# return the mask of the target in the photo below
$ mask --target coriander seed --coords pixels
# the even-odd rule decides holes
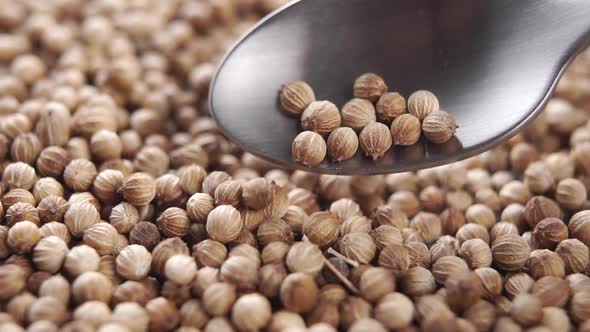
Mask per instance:
[[[437,111],[428,114],[423,120],[422,125],[422,130],[425,136],[430,142],[439,144],[444,143],[450,140],[453,136],[458,126],[454,118],[450,114],[443,111]]]
[[[546,276],[555,276],[560,278],[565,276],[565,268],[564,263],[558,254],[549,250],[545,249],[541,249],[532,251],[526,265],[532,277],[536,279],[539,279]]]
[[[412,145],[418,141],[420,137],[422,130],[420,120],[416,117],[410,114],[402,114],[394,119],[391,125],[391,132],[393,139],[393,144],[405,146]]]
[[[64,216],[64,222],[71,234],[75,237],[82,237],[85,231],[91,226],[99,222],[100,218],[99,214],[95,207],[91,203],[85,202],[81,202],[79,203],[71,204],[69,209],[66,212]]]
[[[492,300],[497,297],[502,293],[504,280],[500,273],[494,269],[489,267],[476,268],[474,272],[479,278],[481,283],[482,291],[482,295],[484,299]]]
[[[280,219],[273,219],[262,223],[258,228],[256,234],[256,238],[260,245],[264,246],[272,242],[279,241],[287,243],[291,243],[293,239],[293,233],[290,227],[284,220]]]
[[[141,221],[133,226],[129,234],[129,239],[131,244],[137,244],[143,246],[149,250],[155,247],[160,241],[160,234],[158,229],[156,225],[152,223],[144,221]]]
[[[377,247],[373,239],[369,234],[365,233],[358,232],[354,232],[345,235],[340,239],[339,246],[342,253],[347,257],[362,264],[366,264],[370,263],[375,256]]]
[[[189,217],[191,221],[201,223],[205,223],[209,214],[214,208],[214,199],[211,195],[204,193],[196,193],[187,200],[186,206],[186,210]]]
[[[57,222],[49,222],[40,227],[40,234],[42,238],[54,235],[63,240],[67,244],[69,244],[71,240],[71,236],[67,228],[63,223]]]
[[[342,108],[341,113],[342,122],[342,126],[347,127],[354,129],[362,129],[369,123],[376,120],[375,109],[372,103],[365,99],[355,98],[346,103]]]
[[[272,311],[271,304],[267,298],[256,293],[240,296],[233,306],[231,316],[233,322],[240,331],[255,331],[264,328],[271,319]]]
[[[560,205],[568,209],[576,209],[580,208],[582,204],[586,201],[587,197],[587,193],[586,188],[583,183],[576,179],[572,179],[568,178],[560,181],[557,186],[555,196],[556,200],[560,203]]]
[[[407,248],[400,245],[393,244],[387,246],[382,249],[379,255],[378,261],[379,265],[385,268],[392,270],[395,276],[402,276],[408,271],[410,263],[410,259],[409,254]]]
[[[247,207],[256,210],[266,207],[270,200],[270,184],[265,179],[261,178],[256,178],[246,182],[242,186],[242,200]]]
[[[32,188],[37,179],[34,168],[29,165],[22,162],[9,163],[4,170],[2,177],[2,182],[4,186],[10,190],[17,189],[21,189],[28,190]]]
[[[222,265],[219,271],[220,280],[233,284],[240,290],[250,290],[256,287],[258,280],[258,266],[256,262],[248,257],[238,256],[231,256]]]
[[[590,259],[588,247],[580,241],[576,239],[567,239],[560,242],[556,247],[555,251],[560,257],[563,261],[565,266],[566,274],[578,273],[581,272],[586,271],[590,263]]]
[[[129,280],[143,280],[149,273],[152,260],[152,256],[146,248],[141,245],[133,244],[122,249],[116,259],[116,270],[119,275]]]
[[[309,216],[310,217],[303,223],[303,233],[309,241],[319,246],[326,246],[332,243],[338,238],[340,223],[335,215],[330,212],[317,212]]]
[[[32,252],[33,248],[37,243],[40,239],[40,232],[38,227],[33,223],[29,221],[20,221],[15,224],[9,228],[6,239],[6,243],[9,248],[14,252],[18,254],[22,254]]]
[[[161,233],[166,237],[170,238],[173,237],[182,237],[188,234],[190,226],[190,221],[186,211],[182,209],[174,207],[172,207],[163,211],[157,219],[156,224]]]
[[[100,130],[92,135],[90,142],[90,151],[94,157],[100,160],[109,160],[121,158],[120,157],[123,149],[121,141],[118,135],[114,132],[106,130]]]
[[[91,301],[96,301],[108,303],[112,295],[113,287],[111,281],[102,273],[92,271],[90,272],[84,272],[75,279],[72,284],[72,293],[74,300],[80,303]]]
[[[371,122],[362,130],[359,136],[359,143],[366,155],[370,157],[374,160],[381,158],[389,150],[393,143],[393,140],[389,128],[384,124],[376,122]]]
[[[372,73],[366,73],[356,78],[354,83],[353,92],[354,97],[366,99],[373,103],[377,101],[387,90],[388,88],[384,81],[381,77],[376,74]]]
[[[492,252],[490,248],[487,243],[480,239],[471,239],[464,242],[458,252],[458,255],[466,261],[470,268],[475,269],[482,267],[487,267],[491,266],[492,262]]]
[[[407,327],[413,319],[415,314],[414,310],[414,306],[411,300],[403,294],[394,292],[387,295],[381,299],[375,308],[375,318],[385,326],[390,329],[397,329]]]
[[[21,134],[16,137],[15,138],[12,143],[10,152],[12,160],[22,162],[29,164],[34,164],[36,160],[42,149],[42,145],[36,135],[29,133],[24,133],[26,134]]]
[[[128,202],[132,204],[141,206],[146,205],[152,201],[156,194],[156,185],[153,177],[146,173],[134,173],[123,180],[121,187],[123,198]]]
[[[32,260],[36,267],[40,270],[54,273],[58,271],[61,267],[69,250],[67,244],[61,239],[55,236],[50,236],[48,237],[41,238],[33,250]]]
[[[342,121],[340,113],[337,107],[332,103],[328,101],[317,101],[310,104],[301,115],[301,124],[303,129],[307,131],[312,131],[322,135],[328,134],[340,126]]]
[[[229,242],[237,238],[243,226],[240,214],[236,209],[228,205],[221,205],[212,210],[207,217],[206,229],[211,238],[220,242],[225,243]]]
[[[527,202],[523,212],[523,216],[526,221],[530,227],[534,229],[537,224],[542,220],[549,218],[555,218],[560,219],[563,217],[563,213],[557,202],[549,198],[542,196],[534,196]]]
[[[300,163],[308,167],[316,166],[324,160],[327,150],[327,144],[320,134],[310,131],[304,131],[295,138],[292,145],[292,155],[295,161]]]
[[[108,255],[112,254],[116,244],[116,238],[118,234],[117,230],[110,224],[105,222],[101,222],[91,226],[84,231],[83,240],[84,244],[94,248],[99,255]]]
[[[345,127],[334,129],[334,131],[329,135],[327,142],[327,150],[328,154],[333,161],[339,162],[347,160],[353,157],[356,153],[358,149],[359,144],[359,140],[357,135],[352,128]]]
[[[242,182],[238,180],[229,180],[231,181],[226,181],[217,186],[215,193],[215,205],[230,205],[235,207],[239,206],[242,199]]]
[[[301,115],[311,103],[315,102],[316,98],[313,89],[306,83],[302,81],[294,81],[283,86],[280,95],[280,102],[283,109],[289,113],[296,115]]]
[[[549,249],[553,250],[562,240],[566,240],[568,237],[568,230],[566,225],[560,219],[556,218],[547,218],[540,221],[535,227],[533,231],[533,236],[536,242],[540,248],[545,249]]]
[[[204,266],[208,266],[216,268],[220,267],[226,259],[228,254],[227,249],[224,244],[220,242],[208,239],[207,239],[193,246],[192,251],[192,255],[196,260],[199,265]],[[270,247],[266,245],[265,249]]]
[[[26,203],[18,202],[8,208],[5,214],[5,225],[11,227],[15,224],[22,221],[29,221],[37,225],[39,224],[40,220],[39,214],[37,209],[30,204]]]
[[[531,293],[540,299],[544,307],[563,307],[568,301],[570,294],[570,288],[567,281],[557,277],[548,276],[538,279],[531,289]]]
[[[539,298],[533,295],[525,294],[519,294],[514,300],[511,309],[510,313],[512,318],[513,319],[523,326],[531,326],[536,324],[542,319],[543,315],[542,307],[542,303]]]
[[[180,285],[185,285],[192,281],[196,275],[197,270],[197,266],[193,258],[189,256],[179,255],[175,255],[168,259],[165,265],[165,276],[170,280]]]
[[[313,308],[316,304],[316,302],[319,291],[315,282],[311,276],[303,273],[292,273],[285,278],[280,289],[280,299],[285,308],[290,311],[300,313],[307,312]]]
[[[513,271],[521,269],[526,263],[529,258],[530,250],[529,246],[523,238],[514,234],[508,234],[501,236],[494,241],[491,247],[494,261],[497,266],[502,269],[508,271]]]
[[[360,281],[359,288],[363,297],[369,301],[374,303],[395,290],[395,279],[393,273],[387,269],[378,267],[371,267],[362,273]]]
[[[436,282],[443,285],[450,276],[458,274],[469,271],[469,268],[465,261],[458,257],[454,256],[446,256],[438,258],[432,267],[432,272]]]
[[[430,114],[434,112],[439,111],[439,102],[436,96],[432,92],[424,90],[413,92],[408,99],[408,103],[407,105],[409,113],[417,117],[422,121]]]
[[[376,111],[378,119],[389,123],[406,112],[406,102],[405,98],[396,92],[387,92],[382,95],[379,99],[376,106]]]
[[[313,276],[318,274],[324,266],[324,255],[318,246],[308,242],[297,242],[290,247],[285,259],[285,263],[291,273],[299,272],[303,272]]]

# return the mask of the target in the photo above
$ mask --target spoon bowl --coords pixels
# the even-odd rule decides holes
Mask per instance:
[[[365,175],[391,173],[422,169],[453,162],[481,153],[510,138],[532,121],[543,109],[569,61],[590,39],[590,7],[585,0],[489,0],[485,1],[457,0],[442,1],[438,0],[299,0],[291,3],[261,21],[228,52],[212,82],[210,92],[210,109],[221,130],[245,150],[285,168],[344,175]],[[291,156],[291,142],[301,130],[299,120],[280,110],[278,96],[282,85],[290,81],[303,80],[312,86],[318,100],[330,100],[340,107],[352,98],[352,86],[355,78],[366,72],[373,72],[383,76],[390,89],[407,97],[416,90],[430,90],[436,94],[443,109],[455,117],[460,126],[453,140],[441,145],[429,143],[423,138],[413,146],[392,148],[383,158],[375,161],[364,156],[360,148],[352,159],[338,163],[327,160],[312,169],[296,163]]]

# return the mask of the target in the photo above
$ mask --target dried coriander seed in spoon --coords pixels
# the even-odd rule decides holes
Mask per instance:
[[[280,96],[280,103],[283,109],[289,113],[296,115],[301,115],[310,104],[314,102],[316,98],[313,89],[306,83],[302,81],[296,81],[289,83],[285,84],[281,91]]]
[[[393,143],[390,129],[384,124],[377,122],[371,122],[360,132],[359,139],[360,145],[367,156],[371,157],[375,160],[381,157],[389,150]]]
[[[356,154],[359,145],[359,141],[358,137],[356,133],[353,129],[346,127],[342,127],[335,130],[330,134],[328,138],[327,143],[328,154],[333,161],[338,162],[343,161],[349,159]]]
[[[303,129],[313,131],[322,135],[328,134],[341,125],[341,116],[337,106],[328,101],[317,101],[310,104],[301,115],[301,125]]]
[[[304,131],[297,136],[293,142],[292,149],[292,155],[296,161],[309,167],[317,165],[323,161],[326,155],[327,149],[326,143],[321,135],[312,131]]]

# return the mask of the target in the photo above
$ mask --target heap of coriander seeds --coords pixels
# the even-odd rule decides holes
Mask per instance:
[[[0,292],[0,331],[5,332],[267,332],[502,331],[590,331],[590,200],[590,51],[582,52],[565,73],[545,111],[527,129],[499,147],[465,161],[422,171],[376,176],[335,176],[283,170],[239,149],[222,135],[208,114],[207,86],[224,50],[250,25],[282,2],[263,0],[143,0],[123,1],[101,0],[0,1]],[[353,142],[366,117],[346,115],[330,134]],[[392,121],[413,113],[402,113],[392,94],[391,113],[376,107],[377,120],[388,115]],[[354,101],[355,108],[377,101],[377,95],[367,91],[367,102]],[[308,125],[328,130],[333,124],[309,120]],[[332,112],[331,104],[322,104],[321,112]],[[290,99],[296,108],[306,101]]]
[[[328,101],[317,101],[314,91],[308,84],[302,81],[296,81],[285,84],[280,92],[279,99],[282,109],[289,114],[300,118],[302,132],[295,137],[292,146],[292,156],[295,161],[309,167],[316,166],[323,162],[327,155],[332,162],[342,162],[353,157],[360,146],[366,156],[375,160],[381,158],[394,146],[409,146],[418,142],[422,134],[432,143],[441,144],[450,140],[455,134],[458,124],[451,114],[440,110],[439,100],[432,92],[424,90],[417,91],[411,94],[406,104],[405,98],[396,92],[388,92],[388,87],[381,77],[373,73],[366,73],[356,79],[353,88],[354,98],[345,104],[340,111],[335,104]]]

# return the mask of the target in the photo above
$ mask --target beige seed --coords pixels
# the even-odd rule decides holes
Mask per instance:
[[[22,254],[32,252],[33,248],[37,243],[40,239],[40,232],[38,227],[33,223],[29,221],[20,221],[13,225],[8,231],[6,239],[6,243],[10,249],[14,252],[18,254]]]
[[[324,266],[324,255],[318,246],[308,242],[297,242],[291,246],[286,256],[285,262],[290,272],[303,272],[313,276],[318,274]]]
[[[439,111],[439,102],[436,96],[432,92],[424,90],[413,92],[408,99],[408,105],[407,105],[409,113],[417,117],[422,121],[430,114],[434,112]]]
[[[422,130],[426,138],[431,142],[439,144],[444,143],[451,139],[455,133],[456,129],[458,126],[454,118],[450,114],[443,111],[437,111],[429,114],[423,120],[422,126]]]
[[[507,234],[502,236],[501,236],[494,241],[491,247],[494,261],[499,268],[509,271],[515,271],[521,269],[526,263],[529,258],[530,250],[528,243],[520,236],[513,234]]]
[[[340,223],[335,215],[330,212],[317,212],[309,216],[310,217],[303,223],[303,233],[309,241],[319,246],[325,246],[331,244],[338,238]]]
[[[341,126],[341,116],[339,110],[334,104],[328,101],[317,101],[310,104],[302,114],[301,119],[301,124],[303,129],[315,132],[321,135],[326,135]]]
[[[393,144],[405,146],[414,144],[419,140],[422,130],[420,120],[416,117],[410,114],[402,114],[394,119],[391,125],[391,132],[393,139]]]
[[[376,74],[372,73],[367,73],[360,76],[355,80],[353,89],[353,93],[356,98],[361,98],[366,99],[374,103],[386,92],[388,88],[384,81],[381,77]]]
[[[372,103],[365,99],[355,98],[346,103],[342,108],[341,112],[342,122],[342,126],[347,127],[354,129],[361,129],[365,127],[368,123],[376,120],[375,109]]]
[[[116,270],[119,275],[129,280],[143,280],[149,273],[152,260],[152,256],[144,246],[133,244],[122,249],[116,259]]]
[[[228,205],[221,205],[211,211],[208,216],[206,226],[207,232],[211,237],[213,239],[223,243],[227,243],[237,238],[242,229],[243,225],[239,211]]]
[[[122,184],[121,189],[124,199],[128,202],[132,204],[141,206],[146,205],[153,200],[156,194],[156,185],[153,177],[146,173],[135,173],[125,178]]]
[[[327,142],[327,148],[328,154],[332,160],[338,162],[347,160],[353,157],[356,153],[358,149],[359,144],[359,140],[357,135],[352,128],[345,127],[334,129],[334,131],[329,135]]]
[[[317,133],[310,131],[304,131],[295,138],[292,145],[292,155],[295,161],[309,167],[317,166],[319,164],[324,160],[327,152],[327,146],[325,141],[322,136]]]
[[[406,102],[405,98],[396,92],[387,92],[382,95],[377,103],[376,108],[377,117],[382,121],[389,123],[406,112]]]
[[[244,295],[237,299],[232,309],[231,318],[239,331],[255,331],[265,327],[271,318],[272,312],[271,304],[267,298],[259,294],[256,293]]]
[[[94,248],[99,255],[108,255],[112,254],[115,247],[118,233],[116,229],[110,224],[105,222],[101,222],[91,226],[84,231],[83,242],[87,245]]]
[[[359,136],[359,143],[366,155],[370,157],[374,160],[381,158],[389,150],[393,143],[393,140],[389,128],[384,124],[376,122],[371,122],[362,130]]]
[[[280,102],[283,109],[288,112],[295,115],[299,115],[303,113],[308,106],[313,102],[315,102],[315,95],[313,89],[306,83],[302,81],[295,81],[284,85],[281,91],[280,96]]]
[[[185,285],[191,282],[195,278],[197,271],[197,266],[193,258],[189,256],[179,255],[175,255],[168,259],[165,265],[165,274],[168,279],[176,283],[181,285]]]
[[[319,291],[315,282],[311,276],[303,273],[292,273],[287,276],[283,282],[280,289],[280,299],[286,309],[290,311],[300,313],[310,311],[316,304],[316,302]]]

